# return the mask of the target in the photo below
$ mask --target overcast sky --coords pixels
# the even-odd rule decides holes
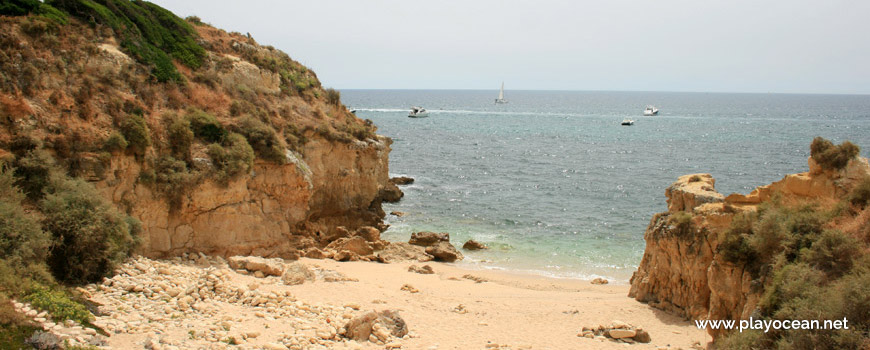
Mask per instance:
[[[248,32],[261,44],[275,46],[314,70],[324,85],[339,88],[428,89],[496,89],[503,80],[507,89],[737,92],[870,93],[870,1],[862,0],[691,0],[521,1],[309,0],[301,1],[155,0],[180,16],[197,15],[204,21],[228,31]]]

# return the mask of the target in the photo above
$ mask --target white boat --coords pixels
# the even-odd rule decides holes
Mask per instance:
[[[648,105],[644,111],[643,114],[645,116],[650,116],[657,115],[659,111],[655,106],[649,105]]]
[[[425,108],[421,107],[415,106],[413,107],[412,107],[408,117],[413,118],[424,118],[429,116],[429,113]]]
[[[632,119],[626,118],[621,122],[621,125],[626,126],[630,126],[634,124],[634,121]]]
[[[503,104],[507,103],[507,100],[504,99],[504,83],[502,82],[501,88],[497,99],[495,99],[495,103],[498,104]]]

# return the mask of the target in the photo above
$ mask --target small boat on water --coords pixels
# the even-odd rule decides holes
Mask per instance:
[[[626,118],[621,122],[621,125],[626,126],[630,126],[634,124],[634,121],[632,119]]]
[[[415,106],[413,107],[412,107],[408,117],[413,118],[424,118],[429,116],[429,113],[425,108],[421,107]]]
[[[643,114],[645,116],[650,116],[657,115],[659,111],[655,106],[649,105],[648,105],[644,111]]]
[[[499,93],[498,98],[495,99],[495,103],[498,104],[503,104],[507,103],[507,100],[504,99],[504,82],[502,82],[501,88]]]

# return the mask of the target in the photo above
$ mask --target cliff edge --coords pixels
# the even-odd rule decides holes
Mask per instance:
[[[630,297],[690,319],[731,320],[759,319],[764,317],[777,318],[779,309],[763,299],[779,287],[774,277],[783,266],[800,263],[828,273],[815,259],[813,253],[823,244],[812,245],[832,229],[842,229],[846,238],[855,237],[856,241],[868,239],[866,208],[841,204],[858,187],[870,180],[870,167],[866,158],[852,157],[841,169],[823,168],[814,158],[809,157],[809,171],[785,176],[782,180],[757,188],[748,195],[734,194],[724,196],[715,190],[715,181],[710,174],[683,175],[666,190],[668,211],[654,215],[644,235],[646,246],[641,263],[631,279]],[[717,340],[728,332],[708,328],[709,333]],[[855,228],[843,229],[846,221]],[[846,214],[824,214],[824,220],[818,212]],[[791,221],[802,221],[793,226]]]

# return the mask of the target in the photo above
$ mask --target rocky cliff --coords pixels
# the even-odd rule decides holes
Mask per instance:
[[[259,45],[248,35],[223,32],[193,17],[183,20],[151,3],[120,0],[81,1],[67,0],[29,4],[21,16],[0,16],[0,153],[9,163],[18,164],[35,150],[47,150],[62,171],[87,179],[122,210],[142,221],[140,253],[154,258],[194,251],[222,255],[295,256],[300,249],[328,244],[321,239],[342,225],[351,231],[363,226],[383,227],[380,204],[385,193],[399,191],[387,178],[391,139],[377,135],[371,122],[358,119],[341,104],[338,91],[323,88],[313,72],[273,47]]]
[[[748,195],[733,194],[726,197],[714,190],[715,180],[708,174],[683,175],[666,190],[668,210],[653,217],[644,235],[646,246],[640,266],[631,279],[630,297],[690,319],[746,319],[751,316],[759,318],[759,303],[767,281],[762,273],[753,269],[753,262],[741,262],[728,257],[723,245],[731,233],[732,222],[740,215],[757,211],[760,206],[773,200],[792,202],[808,202],[830,204],[840,201],[859,183],[870,176],[870,168],[866,158],[853,158],[842,170],[824,170],[810,157],[808,172],[788,175],[781,180],[754,190]],[[716,338],[725,332],[710,329],[710,333]]]

